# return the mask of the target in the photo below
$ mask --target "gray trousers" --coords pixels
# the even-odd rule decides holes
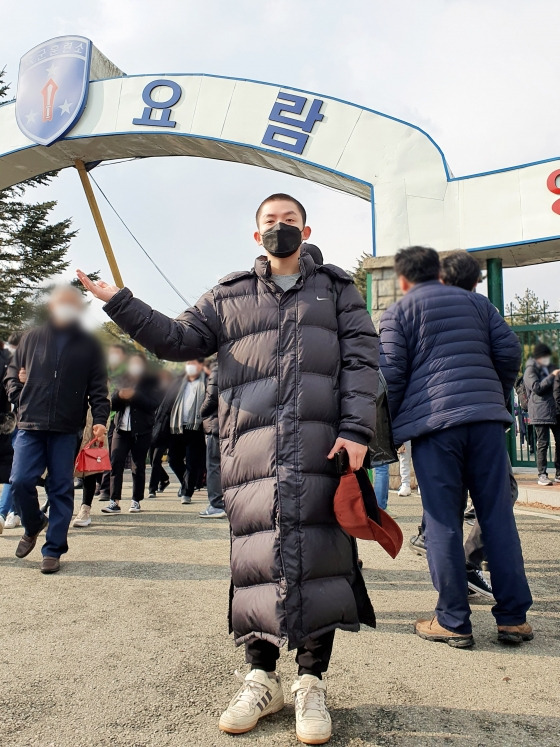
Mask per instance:
[[[206,475],[208,497],[210,505],[215,508],[224,509],[224,503],[222,491],[221,480],[220,450],[219,439],[217,435],[210,434],[206,436],[206,467],[207,477]]]
[[[480,526],[478,520],[475,520],[473,527],[464,545],[465,555],[467,564],[476,568],[480,569],[482,564],[486,559],[486,554],[484,548],[484,544]],[[509,476],[512,498],[512,504],[516,503],[518,496],[518,486],[512,469],[510,461],[508,457],[509,471]]]

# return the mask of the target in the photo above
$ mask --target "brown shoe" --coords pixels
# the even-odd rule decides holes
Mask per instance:
[[[474,646],[474,639],[472,634],[461,634],[450,631],[441,626],[438,622],[435,615],[431,620],[423,619],[417,620],[415,624],[415,632],[422,638],[438,642],[446,642],[449,646],[459,648],[468,648]]]
[[[48,518],[45,516],[40,530],[36,534],[31,536],[24,534],[20,540],[16,549],[15,554],[18,558],[24,558],[34,549],[39,535],[48,525]]]
[[[498,641],[509,644],[517,645],[522,643],[524,641],[531,641],[534,637],[532,627],[526,622],[516,626],[508,626],[498,625]]]
[[[48,556],[44,556],[42,561],[41,568],[41,573],[46,574],[52,574],[58,572],[60,569],[60,562],[59,558]]]

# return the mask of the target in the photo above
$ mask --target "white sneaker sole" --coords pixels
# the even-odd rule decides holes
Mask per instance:
[[[89,526],[91,523],[91,519],[87,519],[89,520],[81,520],[79,521],[75,520],[72,525],[75,528],[81,528]]]
[[[230,724],[225,718],[223,713],[219,723],[219,729],[223,732],[231,734],[239,734],[246,733],[253,730],[261,719],[273,714],[280,712],[284,708],[285,704],[282,693],[282,699],[275,703],[271,703],[268,709],[259,714],[259,715],[255,721],[249,725],[242,727],[233,723]]]
[[[129,508],[129,513],[137,513],[141,512],[141,509],[139,508]]]
[[[476,594],[484,597],[490,599],[494,600],[494,596],[493,593],[485,591],[482,588],[468,582],[468,588]]]
[[[297,730],[297,724],[296,726],[296,734],[298,741],[304,744],[311,745],[319,745],[327,743],[331,739],[332,735],[332,730],[328,736],[318,737],[308,737],[300,734]]]

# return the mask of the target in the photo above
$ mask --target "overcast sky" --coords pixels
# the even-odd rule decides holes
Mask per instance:
[[[231,2],[212,0],[91,0],[87,2],[27,0],[4,7],[0,66],[6,64],[8,79],[16,83],[19,58],[32,46],[66,32],[85,35],[126,73],[209,73],[261,80],[301,88],[352,101],[419,125],[439,143],[455,176],[494,169],[560,155],[557,36],[560,25],[559,0],[407,0],[304,0],[238,0]],[[371,252],[370,203],[313,183],[258,168],[193,158],[160,158],[98,167],[93,174],[139,239],[189,300],[194,301],[223,274],[250,266],[256,253],[253,238],[255,208],[265,195],[279,191],[291,192],[306,205],[314,239],[329,260],[349,269],[363,251]],[[71,216],[79,234],[71,249],[72,264],[88,271],[100,269],[107,280],[111,278],[75,170],[67,169],[45,190],[36,190],[34,195],[58,201],[57,216]],[[185,305],[163,281],[101,200],[100,204],[126,284],[149,303],[170,314],[178,314]],[[505,271],[506,302],[529,286],[559,309],[560,263]]]

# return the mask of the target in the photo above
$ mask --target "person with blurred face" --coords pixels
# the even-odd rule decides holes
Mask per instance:
[[[91,280],[81,271],[77,274],[85,287],[106,302],[105,310],[120,327],[163,359],[188,360],[218,353],[218,409],[223,497],[231,529],[232,593],[230,597],[230,628],[238,645],[244,645],[250,670],[222,716],[218,727],[227,733],[244,733],[256,727],[261,717],[281,711],[285,699],[276,666],[282,645],[297,650],[298,677],[291,689],[297,737],[306,744],[323,744],[332,736],[323,674],[328,668],[336,628],[357,631],[361,622],[375,626],[374,615],[351,539],[337,524],[332,503],[339,481],[334,459],[338,451],[346,450],[351,470],[361,469],[376,423],[375,404],[378,388],[378,338],[364,302],[348,274],[332,265],[317,264],[301,246],[311,235],[304,206],[291,195],[276,192],[257,207],[255,239],[260,251],[253,268],[226,276],[174,321],[149,307],[126,290]],[[178,417],[172,421],[175,428],[181,425]]]
[[[163,438],[158,438],[158,434],[152,430],[152,440],[149,452],[149,458],[151,469],[148,498],[156,498],[157,491],[162,493],[170,483],[170,480],[167,472],[163,466],[162,461],[168,447],[168,434]],[[158,373],[158,387],[159,399],[163,402],[166,394],[175,379],[174,373],[163,367]],[[159,408],[156,412],[156,422],[158,416]]]
[[[127,368],[128,355],[125,346],[120,343],[115,343],[108,346],[106,351],[109,397],[112,397],[115,392],[123,386]],[[106,471],[102,475],[99,486],[99,501],[110,501],[110,471]],[[114,432],[114,419],[115,413],[113,410],[111,413],[107,438],[109,452],[111,451],[112,443],[112,439]]]
[[[11,480],[14,502],[18,510],[25,532],[16,549],[16,557],[25,558],[33,549],[42,530],[47,529],[41,569],[42,573],[54,573],[60,569],[60,556],[68,550],[67,534],[73,511],[73,473],[78,433],[84,426],[89,402],[93,421],[93,434],[99,441],[105,437],[109,406],[104,355],[99,343],[81,324],[84,308],[82,294],[72,286],[59,286],[52,291],[48,300],[48,319],[45,324],[26,333],[9,363],[5,381],[9,397],[17,411],[18,434],[15,443]],[[40,510],[36,486],[46,468],[49,475],[49,518]]]
[[[111,454],[110,501],[101,511],[107,514],[117,514],[121,512],[120,504],[126,458],[130,452],[132,463],[132,498],[129,513],[138,513],[141,509],[140,504],[144,497],[146,460],[151,441],[151,436],[156,410],[159,403],[157,395],[157,379],[146,370],[146,357],[142,352],[135,352],[128,359],[126,376],[122,387],[114,392],[111,398],[111,407],[115,412]]]
[[[203,370],[203,361],[196,359],[186,362],[184,375],[181,380],[169,414],[169,465],[181,483],[178,493],[182,504],[191,504],[194,490],[199,486],[206,462],[206,451],[201,412],[206,389],[206,375]]]

